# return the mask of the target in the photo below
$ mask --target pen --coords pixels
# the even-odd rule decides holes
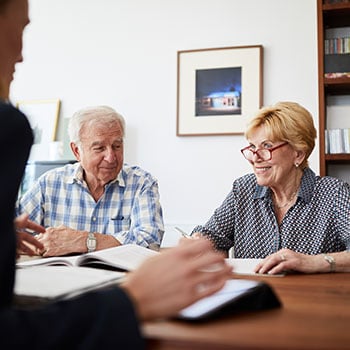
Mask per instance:
[[[180,232],[182,236],[186,238],[192,238],[191,234],[189,234],[184,231],[178,227],[174,227],[177,232],[178,230],[179,234]]]

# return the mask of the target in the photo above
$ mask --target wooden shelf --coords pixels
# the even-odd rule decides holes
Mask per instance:
[[[346,2],[330,4],[323,4],[323,0],[317,0],[317,14],[318,36],[318,63],[319,97],[319,127],[320,171],[321,176],[327,175],[332,165],[342,164],[349,165],[350,172],[350,154],[325,154],[325,148],[326,144],[324,131],[327,127],[327,95],[345,95],[350,98],[350,76],[344,76],[333,78],[327,78],[324,76],[325,68],[325,52],[324,41],[326,37],[326,30],[332,28],[350,27],[350,1]]]
[[[324,86],[326,90],[327,93],[332,94],[350,94],[350,76],[348,77],[328,78],[324,78]]]
[[[328,4],[323,5],[323,15],[325,24],[325,28],[331,28],[347,26],[349,25],[350,7],[350,2],[346,3],[342,3]]]
[[[325,156],[325,160],[328,162],[337,163],[346,163],[350,162],[350,154],[326,154]]]

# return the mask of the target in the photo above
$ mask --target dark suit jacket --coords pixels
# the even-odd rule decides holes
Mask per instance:
[[[144,347],[133,306],[127,295],[120,288],[113,288],[100,292],[88,293],[73,300],[49,304],[35,309],[20,310],[12,304],[15,273],[15,254],[16,244],[13,223],[15,202],[33,139],[32,131],[25,116],[11,105],[0,102],[0,158],[1,162],[0,179],[0,349],[7,349],[27,348],[34,349],[136,349]]]

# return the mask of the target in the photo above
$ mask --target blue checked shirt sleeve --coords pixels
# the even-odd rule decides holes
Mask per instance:
[[[164,229],[162,213],[162,209],[160,203],[158,185],[157,181],[153,179],[151,180],[147,179],[141,183],[143,184],[135,183],[127,186],[125,197],[123,201],[123,211],[126,212],[130,211],[130,216],[120,216],[118,219],[125,222],[126,227],[129,226],[128,230],[113,233],[114,237],[123,244],[136,244],[157,250],[160,246],[164,233]],[[132,198],[132,204],[129,209],[128,198]]]
[[[44,226],[44,214],[42,205],[42,193],[39,181],[36,181],[30,189],[17,201],[16,210],[16,216],[25,213],[29,215],[29,219],[35,222]]]

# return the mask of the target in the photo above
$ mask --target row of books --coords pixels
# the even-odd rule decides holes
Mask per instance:
[[[350,153],[350,128],[346,128],[342,129],[338,128],[339,129],[329,129],[325,130],[325,150],[327,154],[335,154]]]
[[[339,37],[337,38],[326,39],[325,41],[325,54],[349,54],[350,52],[350,37]]]

